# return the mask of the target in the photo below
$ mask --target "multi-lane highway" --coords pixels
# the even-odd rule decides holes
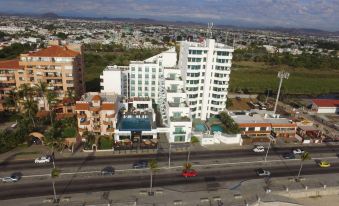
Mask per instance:
[[[217,183],[221,181],[251,179],[258,178],[254,170],[260,166],[268,169],[272,172],[272,177],[293,176],[297,174],[299,167],[299,160],[283,160],[280,155],[292,149],[280,148],[271,149],[270,155],[270,159],[267,164],[263,164],[263,160],[264,153],[255,153],[249,150],[209,151],[201,151],[192,153],[192,161],[196,162],[195,167],[199,174],[197,177],[187,179],[180,176],[180,165],[185,161],[186,153],[173,153],[172,156],[173,165],[177,165],[169,169],[164,168],[169,158],[166,154],[148,155],[139,156],[139,155],[102,157],[97,157],[58,159],[56,161],[57,167],[63,171],[64,175],[56,179],[56,188],[58,194],[107,190],[135,188],[143,188],[149,186],[149,178],[148,169],[131,171],[131,165],[135,160],[144,159],[158,159],[160,170],[155,176],[154,181],[155,186],[186,184],[210,181]],[[35,165],[32,160],[24,161],[4,162],[0,164],[0,169],[1,175],[17,171],[21,171],[25,177],[17,183],[4,183],[0,184],[0,199],[5,199],[18,198],[30,196],[40,196],[53,194],[51,178],[49,176],[51,165]],[[339,173],[339,162],[336,156],[339,146],[330,146],[328,147],[309,147],[305,148],[312,156],[318,158],[331,159],[332,163],[332,167],[328,168],[319,168],[313,160],[305,162],[302,174],[312,174]],[[103,165],[114,165],[119,172],[112,177],[101,177],[98,174]],[[68,174],[65,171],[72,168],[84,168],[87,167],[90,171],[83,173],[78,169]],[[39,175],[35,176],[31,173],[36,171]]]

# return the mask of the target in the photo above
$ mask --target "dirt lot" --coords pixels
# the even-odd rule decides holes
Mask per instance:
[[[238,99],[233,98],[231,99],[233,104],[230,108],[227,108],[232,111],[233,110],[247,110],[251,109],[248,103],[251,101],[256,101],[256,99],[250,99],[246,98]]]

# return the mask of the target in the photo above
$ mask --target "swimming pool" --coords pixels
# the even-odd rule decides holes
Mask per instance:
[[[201,123],[197,124],[195,126],[195,131],[200,132],[206,132],[207,130],[207,126]]]
[[[224,129],[221,125],[217,124],[216,125],[212,125],[211,128],[211,130],[214,134],[214,132],[222,132],[223,134],[224,130]]]
[[[119,130],[122,131],[150,131],[151,129],[151,120],[148,118],[122,118],[119,125]]]

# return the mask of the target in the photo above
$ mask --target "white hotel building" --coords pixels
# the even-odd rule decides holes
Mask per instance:
[[[192,128],[192,122],[190,112],[187,101],[187,96],[185,92],[183,81],[181,77],[181,71],[176,67],[177,61],[177,55],[174,47],[168,50],[143,61],[132,61],[128,67],[116,66],[110,66],[106,67],[101,76],[101,92],[113,92],[130,98],[137,97],[146,98],[148,97],[152,99],[158,104],[165,128],[158,128],[159,133],[165,132],[170,142],[189,142]],[[141,134],[150,131],[141,131]]]
[[[182,77],[184,81],[185,89],[188,95],[189,106],[192,114],[192,118],[198,118],[205,120],[210,117],[217,114],[221,111],[225,109],[226,105],[227,96],[230,77],[229,77],[231,69],[233,48],[220,43],[216,43],[214,39],[207,39],[201,43],[184,41],[180,43],[180,51],[178,67],[181,69]]]

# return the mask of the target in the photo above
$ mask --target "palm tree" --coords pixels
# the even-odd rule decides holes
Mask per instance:
[[[47,94],[47,100],[49,107],[50,113],[49,111],[50,116],[50,120],[52,126],[53,124],[53,115],[54,109],[56,105],[57,101],[57,97],[56,93],[52,91],[48,91]]]
[[[74,89],[68,89],[66,95],[67,97],[71,99],[73,104],[74,104],[76,99],[76,95]]]
[[[5,98],[5,107],[6,105],[7,109],[12,108],[14,107],[16,112],[18,111],[18,104],[17,106],[18,95],[16,91],[14,90],[10,90],[8,94]]]
[[[190,140],[190,145],[188,149],[188,152],[186,164],[188,164],[190,160],[190,158],[191,148],[194,144],[199,143],[199,139],[195,136],[192,136]]]
[[[301,156],[300,168],[298,173],[297,180],[299,180],[301,172],[303,166],[303,162],[306,160],[312,159],[311,158],[308,152],[304,152]]]
[[[55,184],[55,178],[59,177],[60,173],[60,170],[54,167],[51,171],[52,183],[53,191],[54,199],[53,197],[54,203],[57,203],[58,201],[56,193]]]
[[[48,89],[48,85],[47,83],[40,80],[39,81],[36,85],[35,83],[34,88],[37,93],[38,93],[39,97],[42,97],[43,99],[44,106],[45,110],[47,110],[46,99],[47,94],[48,90],[47,87]]]
[[[36,101],[35,101],[32,99],[26,99],[24,102],[23,107],[24,105],[24,109],[28,115],[29,119],[31,119],[32,122],[34,127],[36,127],[34,119],[34,115],[35,115],[38,109],[37,110],[37,105]]]
[[[155,173],[158,168],[157,161],[154,159],[152,159],[147,162],[149,162],[150,176],[150,187],[149,194],[152,195],[153,193],[152,194],[153,180],[153,173]]]
[[[19,86],[19,90],[18,93],[20,98],[25,99],[32,99],[33,90],[31,86],[28,84],[23,84]]]

